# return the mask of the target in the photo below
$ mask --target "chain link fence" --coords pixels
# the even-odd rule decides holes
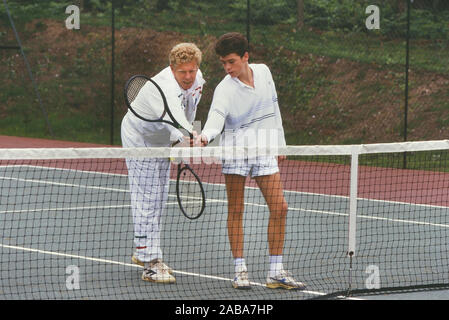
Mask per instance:
[[[288,144],[339,144],[393,142],[407,140],[446,139],[449,133],[449,46],[449,4],[444,1],[432,0],[398,1],[374,0],[316,0],[212,1],[74,0],[70,4],[55,1],[5,0],[0,7],[0,49],[2,90],[0,96],[0,134],[33,136],[120,145],[120,122],[126,110],[122,95],[123,85],[130,76],[137,73],[153,75],[168,64],[168,52],[173,45],[181,41],[196,42],[205,54],[201,68],[207,82],[197,118],[204,123],[215,87],[225,74],[214,52],[213,45],[218,36],[228,31],[238,31],[249,36],[251,47],[251,62],[267,64],[271,68],[277,87]],[[19,50],[18,36],[24,53]],[[18,31],[16,36],[10,21]],[[31,69],[27,73],[27,60]]]

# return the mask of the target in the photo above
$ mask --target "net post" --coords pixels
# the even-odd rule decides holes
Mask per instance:
[[[359,152],[353,151],[351,155],[351,161],[350,184],[350,197],[349,218],[348,241],[348,255],[355,255],[356,239],[356,225],[357,203],[357,199],[358,177],[358,162]]]
[[[346,295],[347,297],[351,295],[352,285],[352,276],[353,258],[354,252],[348,252],[349,262],[349,267],[348,284],[348,289],[347,287]]]
[[[355,254],[356,246],[356,227],[357,205],[358,174],[358,165],[359,151],[355,149],[351,151],[351,159],[350,182],[350,194],[349,215],[348,238],[348,248],[347,255],[349,258],[349,281],[347,295],[349,296],[352,286],[352,268],[353,258]]]

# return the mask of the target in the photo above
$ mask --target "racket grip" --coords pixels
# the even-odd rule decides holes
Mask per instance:
[[[183,138],[181,138],[171,144],[172,148],[173,147],[178,144],[182,142],[183,140]]]

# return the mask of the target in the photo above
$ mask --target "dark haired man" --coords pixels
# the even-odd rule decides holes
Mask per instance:
[[[227,74],[216,88],[206,124],[201,135],[197,139],[197,143],[205,146],[213,139],[223,131],[220,143],[223,146],[261,147],[266,141],[266,135],[270,135],[270,148],[273,143],[281,147],[286,145],[275,85],[270,70],[265,64],[249,64],[249,51],[247,38],[238,33],[227,33],[220,37],[216,43],[215,50]],[[267,278],[266,286],[270,288],[304,289],[306,285],[295,280],[283,267],[282,259],[285,231],[285,224],[288,206],[283,194],[283,189],[278,166],[278,161],[282,161],[285,157],[258,156],[254,159],[224,159],[222,165],[222,171],[225,176],[225,181],[228,200],[228,219],[227,224],[229,241],[234,259],[235,271],[235,276],[232,282],[233,288],[244,289],[250,289],[250,284],[243,252],[244,242],[243,220],[245,179],[249,175],[254,178],[266,201],[270,212],[268,228],[268,238],[270,269]]]

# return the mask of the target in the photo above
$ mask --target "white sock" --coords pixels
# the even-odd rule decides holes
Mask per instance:
[[[270,267],[269,276],[272,277],[273,277],[279,273],[283,270],[282,255],[273,255],[269,257],[270,263]]]
[[[245,260],[244,258],[238,258],[234,259],[235,272],[239,272],[243,270],[247,270]]]

